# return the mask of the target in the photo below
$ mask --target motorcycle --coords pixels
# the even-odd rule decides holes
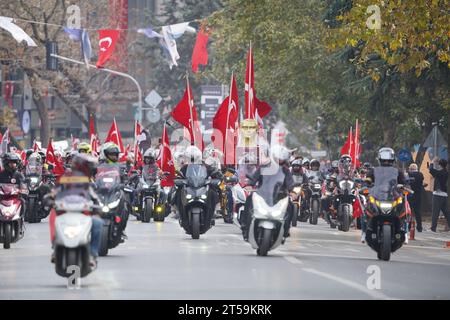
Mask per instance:
[[[156,179],[148,177],[144,175],[140,180],[139,187],[140,185],[141,191],[138,196],[140,200],[139,213],[140,211],[140,219],[142,222],[149,223],[153,217],[154,222],[159,221],[163,222],[165,219],[165,215],[166,207],[161,198],[161,194],[160,179]]]
[[[284,175],[280,167],[275,175],[268,175],[262,186],[252,193],[253,214],[249,228],[249,235],[248,240],[254,250],[255,248],[258,256],[266,256],[270,250],[274,249],[284,242],[283,240],[285,219],[289,203],[289,195],[277,201],[274,198],[276,188],[283,183]]]
[[[374,171],[375,182],[373,188],[364,188],[362,193],[368,197],[368,201],[365,209],[367,218],[366,241],[369,246],[376,252],[379,260],[389,261],[392,253],[402,247],[407,233],[407,226],[411,217],[410,212],[407,212],[407,195],[414,192],[405,186],[397,184],[398,170],[392,167],[376,167]]]
[[[332,212],[329,216],[329,220],[331,228],[335,228],[337,225],[338,230],[346,232],[349,231],[350,226],[353,219],[353,205],[356,200],[355,188],[355,182],[347,176],[338,182],[337,186],[335,190],[334,204],[334,208],[336,208],[336,212]]]
[[[102,208],[102,218],[104,222],[99,250],[99,256],[105,256],[108,254],[108,250],[116,247],[121,243],[123,227],[128,217],[128,213],[127,204],[122,186],[120,176],[120,171],[118,167],[114,165],[102,165],[98,167],[95,184],[96,186],[96,192],[100,199]]]
[[[181,204],[183,208],[180,212],[180,225],[183,227],[187,234],[191,235],[192,239],[199,239],[200,235],[206,233],[215,223],[213,216],[209,195],[211,186],[214,185],[218,186],[222,181],[219,179],[208,179],[206,167],[200,164],[189,164],[186,171],[186,179],[175,179],[175,185],[179,188],[181,188]]]
[[[320,202],[322,190],[322,182],[319,177],[320,172],[311,171],[311,175],[309,179],[308,187],[310,196],[309,199],[309,220],[310,224],[316,225],[318,223],[318,219],[320,214]]]
[[[301,205],[301,201],[302,197],[304,197],[302,190],[302,185],[300,184],[295,184],[291,193],[291,200],[293,204],[294,208],[294,210],[292,220],[292,226],[295,227],[297,226],[297,223],[300,218]]]
[[[3,243],[3,249],[10,249],[10,244],[18,241],[23,238],[25,229],[23,219],[20,215],[22,208],[22,203],[20,199],[20,188],[14,184],[0,184],[0,243]]]

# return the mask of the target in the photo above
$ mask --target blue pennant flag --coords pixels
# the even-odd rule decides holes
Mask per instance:
[[[64,32],[66,32],[71,40],[76,41],[81,41],[81,37],[82,31],[81,29],[75,29],[64,27]]]

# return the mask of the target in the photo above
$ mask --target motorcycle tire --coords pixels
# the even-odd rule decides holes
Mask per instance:
[[[108,246],[109,234],[109,226],[105,225],[102,228],[101,237],[100,241],[99,252],[98,251],[99,256],[105,256],[107,255],[109,250]]]
[[[257,255],[260,256],[267,256],[268,252],[270,249],[271,242],[272,236],[272,229],[263,229],[262,233],[263,232],[260,246],[259,247],[257,250]]]
[[[68,267],[73,265],[78,266],[78,254],[77,249],[67,249],[66,254],[66,271]],[[70,276],[70,274],[69,274],[66,276]]]
[[[295,204],[294,206],[294,210],[292,220],[292,226],[295,227],[297,226],[297,224],[299,216],[299,209],[298,205]]]
[[[198,213],[193,213],[192,216],[192,239],[199,239],[200,233],[200,214]]]
[[[153,214],[152,209],[153,211],[153,203],[152,199],[147,199],[145,204],[145,208],[142,211],[142,222],[147,223],[149,223],[151,220]]]
[[[12,241],[12,225],[9,223],[5,223],[3,226],[4,230],[3,248],[6,249],[10,249],[10,245]]]
[[[317,225],[318,221],[319,213],[319,204],[318,200],[313,200],[311,204],[311,209],[310,224]]]
[[[352,218],[350,214],[349,209],[347,206],[345,206],[340,209],[343,210],[342,215],[342,219],[339,231],[340,230],[344,232],[348,232],[350,228],[350,225]]]
[[[388,261],[390,260],[391,252],[391,226],[389,225],[383,225],[382,230],[382,240],[378,257],[381,260]]]

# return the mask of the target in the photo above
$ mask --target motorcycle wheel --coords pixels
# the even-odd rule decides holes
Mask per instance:
[[[342,219],[339,231],[340,230],[344,232],[348,232],[350,228],[351,218],[350,211],[349,213],[349,208],[346,206],[342,207],[341,210],[343,210],[342,215]]]
[[[297,226],[297,223],[299,215],[299,206],[296,204],[294,204],[294,211],[292,219],[292,226],[295,227]]]
[[[200,214],[198,213],[193,213],[192,216],[192,239],[199,239],[200,233]]]
[[[4,229],[4,237],[3,248],[6,249],[10,249],[10,245],[12,241],[12,226],[10,223],[6,223],[3,225]]]
[[[267,256],[268,251],[270,250],[270,246],[272,237],[272,229],[263,229],[263,233],[261,243],[258,249],[257,250],[257,255],[260,256]]]
[[[391,250],[391,226],[389,225],[383,225],[382,232],[382,242],[380,247],[380,251],[378,257],[381,260],[388,261],[390,260]]]
[[[108,247],[109,230],[109,226],[105,225],[102,228],[100,244],[99,249],[99,253],[98,251],[99,256],[106,256],[108,253],[109,248]]]
[[[67,249],[66,254],[66,271],[68,266],[77,266],[78,264],[78,258],[77,249]]]
[[[311,204],[311,211],[310,224],[317,225],[318,221],[319,213],[319,204],[318,200],[313,200]]]
[[[151,219],[153,212],[152,213],[153,208],[153,204],[152,199],[147,199],[145,203],[145,207],[142,213],[142,222],[147,223],[149,223]]]

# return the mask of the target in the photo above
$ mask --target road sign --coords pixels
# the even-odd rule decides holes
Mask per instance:
[[[398,153],[398,159],[402,162],[408,162],[412,160],[412,156],[410,151],[406,149],[401,149]]]
[[[24,134],[28,134],[28,133],[30,129],[31,123],[31,118],[30,113],[28,110],[24,110],[26,111],[23,111],[21,119],[21,126],[24,133]]]
[[[147,96],[145,99],[145,102],[149,105],[154,108],[156,108],[162,100],[162,97],[154,90],[152,90]]]
[[[315,150],[310,152],[311,156],[311,157],[316,158],[326,157],[327,156],[327,152],[324,150]]]
[[[160,119],[161,118],[159,109],[154,108],[156,109],[152,110],[148,110],[146,114],[147,120],[151,123],[155,123],[159,121]]]

